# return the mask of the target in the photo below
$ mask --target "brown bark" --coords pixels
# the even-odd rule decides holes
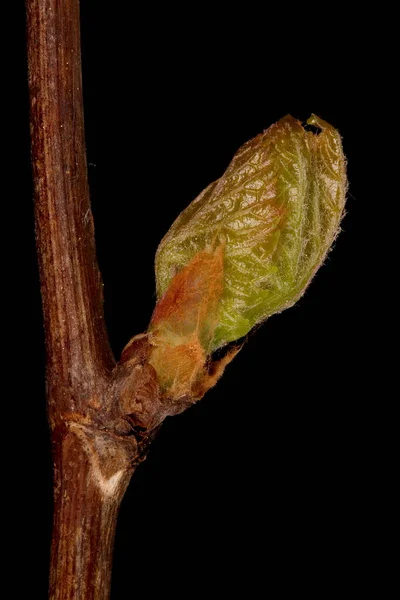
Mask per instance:
[[[79,30],[79,0],[27,0],[28,18],[28,51],[31,118],[32,158],[35,187],[35,214],[48,363],[49,384],[58,383],[50,392],[50,418],[53,425],[58,421],[61,412],[69,411],[80,412],[88,403],[101,404],[104,379],[114,366],[104,323],[101,279],[96,262],[93,225],[89,200],[84,133]],[[70,392],[74,388],[73,399]]]
[[[56,447],[55,458],[55,507],[50,586],[50,598],[59,599],[74,598],[106,600],[109,596],[113,542],[119,505],[131,475],[129,448],[124,449],[118,442],[108,439],[107,433],[100,435],[92,429],[76,424],[69,427]]]
[[[154,369],[147,364],[148,348],[147,336],[140,336],[129,345],[120,364],[116,365],[110,349],[104,321],[101,276],[96,262],[93,221],[90,206],[85,153],[79,31],[79,0],[27,0],[29,84],[30,88],[32,155],[35,190],[35,215],[47,357],[46,371],[49,421],[53,440],[55,504],[49,598],[60,600],[105,600],[109,595],[112,549],[118,507],[135,466],[144,456],[147,445],[155,434],[166,412],[159,399],[159,391]]]

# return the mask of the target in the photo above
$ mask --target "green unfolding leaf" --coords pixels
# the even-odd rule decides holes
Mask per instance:
[[[345,160],[339,133],[330,125],[313,114],[307,123],[319,127],[320,133],[309,132],[294,118],[288,115],[240,148],[222,177],[207,187],[177,218],[161,242],[156,255],[157,295],[159,299],[165,294],[173,278],[202,250],[210,250],[224,243],[224,282],[222,298],[219,303],[218,317],[210,349],[212,351],[247,334],[252,327],[270,316],[291,306],[299,299],[324,259],[338,232],[345,200],[346,186]]]

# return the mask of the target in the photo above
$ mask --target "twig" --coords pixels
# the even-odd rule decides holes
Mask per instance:
[[[35,190],[35,216],[46,341],[48,410],[53,442],[55,507],[50,582],[50,598],[56,600],[106,600],[109,596],[112,550],[118,507],[135,466],[143,458],[144,448],[157,430],[152,408],[158,405],[158,388],[153,370],[146,364],[147,348],[145,337],[131,347],[124,364],[116,365],[109,346],[103,315],[102,283],[96,260],[93,221],[90,207],[85,150],[81,74],[79,0],[27,0],[29,80],[30,89],[32,156]]]

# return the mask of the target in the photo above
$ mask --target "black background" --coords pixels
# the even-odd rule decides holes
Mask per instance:
[[[265,7],[265,15],[251,14],[256,8],[243,4],[235,14],[218,18],[213,10],[192,5],[190,12],[149,6],[148,15],[118,2],[113,6],[82,0],[83,81],[89,174],[99,262],[105,286],[105,309],[112,347],[117,356],[130,337],[145,330],[155,301],[153,261],[158,243],[180,211],[224,171],[238,147],[287,113],[305,121],[312,111],[339,128],[348,160],[349,189],[346,214],[335,246],[304,297],[294,308],[274,317],[255,332],[216,387],[200,403],[182,415],[166,421],[147,458],[135,475],[122,504],[117,530],[112,595],[113,600],[158,592],[193,597],[204,588],[207,595],[226,596],[234,591],[245,599],[273,589],[312,591],[323,597],[349,574],[355,587],[360,547],[369,542],[366,528],[369,488],[368,475],[374,467],[373,403],[368,398],[363,358],[366,353],[366,309],[360,308],[361,264],[363,260],[363,218],[375,200],[368,184],[369,134],[364,125],[365,117],[374,107],[375,76],[371,76],[371,61],[375,51],[368,21],[354,29],[345,10],[324,18]],[[21,87],[21,164],[17,185],[22,199],[21,236],[27,242],[20,269],[24,295],[21,325],[30,332],[16,354],[22,367],[23,409],[17,421],[25,439],[19,516],[23,543],[16,542],[12,553],[26,565],[28,579],[18,582],[36,596],[46,598],[51,521],[51,461],[46,420],[43,337],[33,229],[32,187],[29,162],[28,99],[25,70]]]

